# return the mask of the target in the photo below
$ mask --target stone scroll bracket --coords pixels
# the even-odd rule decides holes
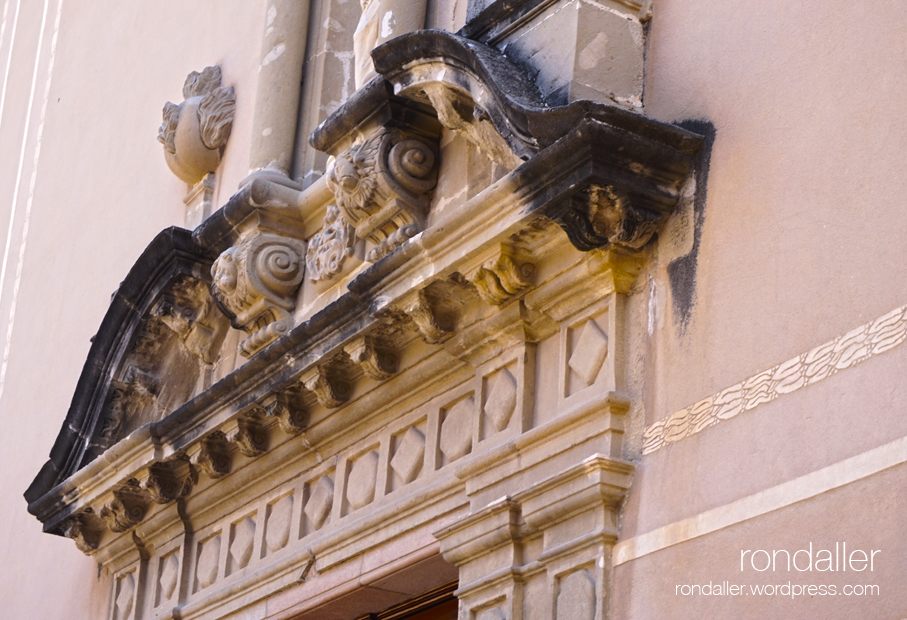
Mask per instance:
[[[617,247],[636,252],[646,245],[675,207],[702,143],[702,137],[617,105],[583,100],[560,106],[548,106],[524,71],[495,48],[452,34],[439,31],[419,31],[397,38],[372,51],[376,69],[392,85],[397,96],[432,105],[443,125],[461,134],[494,159],[512,169],[517,177],[560,174],[581,175],[564,193],[540,197],[545,203],[544,214],[560,224],[577,250],[588,251],[595,248]]]

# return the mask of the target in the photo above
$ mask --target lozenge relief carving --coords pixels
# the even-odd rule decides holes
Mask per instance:
[[[158,139],[164,146],[166,161],[173,174],[192,186],[218,167],[232,127],[235,108],[235,95],[232,87],[221,87],[221,69],[217,66],[210,66],[199,72],[189,73],[183,88],[184,101],[178,104],[166,103],[163,110],[163,122],[159,130]]]

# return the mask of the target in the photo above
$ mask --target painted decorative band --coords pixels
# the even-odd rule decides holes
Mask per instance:
[[[822,380],[838,372],[897,346],[907,339],[907,306],[902,306],[848,333],[785,362],[760,373],[677,412],[649,426],[644,433],[643,455],[650,454],[666,446],[777,398]]]

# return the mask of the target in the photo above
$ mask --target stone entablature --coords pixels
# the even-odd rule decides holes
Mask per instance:
[[[460,569],[460,599],[472,618],[516,618],[534,587],[557,594],[549,603],[556,618],[603,618],[617,514],[634,468],[620,459],[623,417],[630,404],[623,393],[623,299],[645,259],[641,249],[671,212],[693,165],[700,137],[631,112],[588,102],[547,109],[520,71],[494,49],[447,33],[428,31],[399,37],[374,52],[378,74],[313,133],[312,144],[337,158],[323,179],[303,189],[265,174],[253,178],[194,233],[168,232],[188,249],[191,281],[163,277],[126,319],[104,319],[102,345],[92,351],[67,420],[85,420],[77,437],[65,426],[51,461],[28,491],[29,507],[48,531],[69,536],[116,575],[111,618],[217,618],[292,586],[305,587],[357,555],[379,551],[413,531],[436,530],[442,554]],[[456,208],[430,221],[428,209],[437,182],[442,126],[463,136],[510,171]],[[199,378],[222,341],[228,319],[249,335],[240,347],[249,360],[213,386]],[[191,387],[177,406],[151,407],[179,381],[154,371],[169,367],[174,354],[197,360]],[[107,395],[119,388],[148,413],[126,419],[109,445],[97,443],[116,416]],[[337,283],[314,310],[299,306],[299,289],[305,277]],[[172,332],[176,354],[134,343],[161,324]],[[350,271],[338,263],[357,242],[365,244],[364,261]],[[129,362],[139,349],[152,360],[142,367]],[[322,209],[326,216],[321,230],[307,225]],[[158,255],[149,249],[139,264],[152,263]],[[86,453],[84,444],[108,448]]]

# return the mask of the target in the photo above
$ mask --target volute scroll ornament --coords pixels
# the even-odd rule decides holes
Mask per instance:
[[[211,292],[219,307],[230,317],[233,326],[251,334],[240,346],[243,355],[249,357],[287,332],[292,326],[297,291],[302,281],[305,268],[305,243],[299,240],[271,233],[256,233],[246,238],[239,244],[224,251],[213,264]]]
[[[376,246],[365,256],[368,261],[375,262],[423,230],[430,200],[430,193],[437,183],[438,159],[436,146],[399,130],[383,130],[359,144],[345,150],[338,155],[326,178],[344,218],[355,228],[356,236],[370,241]]]

